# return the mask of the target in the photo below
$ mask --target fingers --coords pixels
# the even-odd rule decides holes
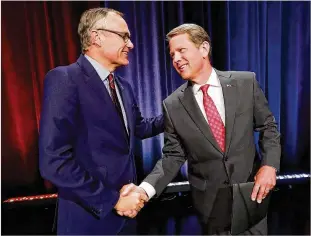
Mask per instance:
[[[270,192],[270,188],[266,188],[264,191],[262,198],[263,199],[265,199],[269,192]]]
[[[142,201],[140,201],[136,206],[135,210],[138,211],[140,211],[144,206],[144,202]]]
[[[273,178],[272,180],[272,184],[271,189],[273,189],[276,184],[276,178]]]
[[[134,191],[134,190],[136,187],[136,185],[132,183],[130,184],[125,185],[121,188],[120,193],[120,195],[123,196],[127,196],[130,192]]]
[[[133,214],[134,213],[136,212],[133,210],[130,210],[123,212],[124,217],[125,216],[129,216]]]
[[[253,186],[253,190],[251,196],[252,201],[255,201],[260,188],[260,185],[255,183],[254,188]]]
[[[131,211],[127,216],[131,218],[133,218],[137,216],[138,212],[139,211]]]
[[[129,184],[127,184],[122,187],[119,192],[121,193],[127,188],[133,184],[131,183]]]
[[[120,216],[121,215],[121,211],[124,216],[124,212],[132,210],[139,212],[144,206],[145,200],[146,200],[146,196],[142,196],[144,195],[136,192],[131,192],[128,196],[124,196],[124,197],[121,196],[118,202],[115,207],[115,208]],[[132,215],[137,215],[135,214],[129,214]]]
[[[268,193],[272,190],[276,183],[276,169],[273,167],[265,165],[260,168],[257,173],[254,179],[255,179],[255,184],[251,195],[251,199],[255,202],[256,198],[258,203],[261,203],[263,198],[267,197]]]
[[[262,185],[261,185],[258,192],[257,197],[257,202],[260,203],[262,202],[262,199],[265,192],[266,187]]]
[[[255,183],[251,197],[252,201],[255,201],[257,198],[257,202],[260,203],[261,203],[263,198],[265,198],[268,192],[269,192],[269,188],[266,187],[266,185],[260,185]]]
[[[273,189],[275,185],[276,184],[268,184],[266,187],[265,191],[263,195],[263,199],[266,198],[267,194],[268,195],[271,190],[273,190]]]
[[[149,198],[146,193],[145,190],[140,187],[136,186],[135,184],[131,183],[132,184],[125,185],[121,188],[120,192],[120,196],[123,197],[128,196],[130,194],[135,192],[140,194],[140,199],[144,201],[145,202],[146,202],[150,199]]]
[[[136,216],[138,213],[138,211],[132,210],[127,210],[129,211],[123,211],[125,212],[120,211],[117,211],[118,214],[122,216],[125,216],[131,218],[137,217]]]
[[[135,202],[134,210],[138,212],[144,207],[144,202],[145,204],[144,200],[141,199],[139,195],[139,199],[138,197]]]
[[[146,194],[142,193],[140,195],[140,199],[144,201],[145,202],[146,202],[150,199],[149,198]]]
[[[259,203],[261,203],[263,199],[265,199],[271,190],[273,189],[274,185],[270,184],[258,185],[260,184],[255,184],[251,197],[254,202],[257,199],[258,204]]]

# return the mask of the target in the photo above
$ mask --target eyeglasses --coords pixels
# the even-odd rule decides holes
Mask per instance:
[[[124,41],[124,43],[128,43],[129,39],[130,41],[130,37],[129,33],[125,32],[120,32],[107,29],[102,28],[99,28],[95,30],[101,30],[116,34],[117,35],[121,37]]]

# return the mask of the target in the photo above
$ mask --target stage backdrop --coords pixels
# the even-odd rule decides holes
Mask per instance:
[[[88,7],[104,6],[113,8],[124,13],[130,29],[135,48],[130,56],[130,66],[118,70],[119,74],[127,78],[133,86],[143,115],[149,118],[162,112],[162,101],[184,82],[173,69],[165,40],[166,33],[181,23],[196,23],[204,27],[211,36],[212,42],[213,66],[220,70],[244,70],[256,72],[258,80],[269,101],[270,107],[275,115],[282,137],[282,151],[281,172],[309,171],[310,77],[310,2],[144,2],[106,1],[100,2],[2,2],[2,88],[2,139],[2,197],[6,197],[22,193],[53,191],[48,184],[44,184],[38,172],[38,156],[37,143],[41,104],[43,79],[46,72],[56,66],[68,64],[76,60],[80,52],[77,28],[80,15]],[[137,160],[141,159],[140,178],[149,173],[160,156],[163,143],[163,135],[142,141],[137,143]]]
[[[2,199],[20,194],[31,194],[47,190],[54,191],[50,184],[42,181],[38,168],[38,133],[43,87],[43,78],[48,71],[56,66],[68,64],[74,62],[80,53],[79,40],[77,33],[77,28],[80,16],[84,10],[93,7],[100,7],[100,2],[41,2],[1,2],[1,39],[2,75],[1,92],[1,151]]]

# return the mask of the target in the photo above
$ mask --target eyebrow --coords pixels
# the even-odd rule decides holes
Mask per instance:
[[[186,47],[180,46],[174,49],[176,50],[173,51],[179,51],[184,48]],[[169,50],[170,55],[173,53],[175,53],[170,51]]]

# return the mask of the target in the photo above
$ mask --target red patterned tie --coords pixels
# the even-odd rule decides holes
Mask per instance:
[[[121,116],[122,116],[122,112],[120,103],[117,95],[116,88],[115,84],[114,83],[113,74],[109,74],[108,76],[109,86],[111,94],[111,97],[113,102]]]
[[[126,135],[127,135],[127,132],[125,126],[124,118],[122,112],[121,106],[119,100],[117,96],[116,89],[114,81],[113,74],[110,73],[108,77],[109,85],[111,93],[111,97],[113,102],[116,107],[118,113],[120,117],[123,124]]]
[[[210,85],[206,84],[206,85],[201,86],[200,90],[201,89],[203,93],[203,102],[204,108],[208,121],[209,125],[214,136],[222,151],[224,152],[225,150],[225,128],[220,116],[214,103],[212,99],[208,94],[207,91]]]

